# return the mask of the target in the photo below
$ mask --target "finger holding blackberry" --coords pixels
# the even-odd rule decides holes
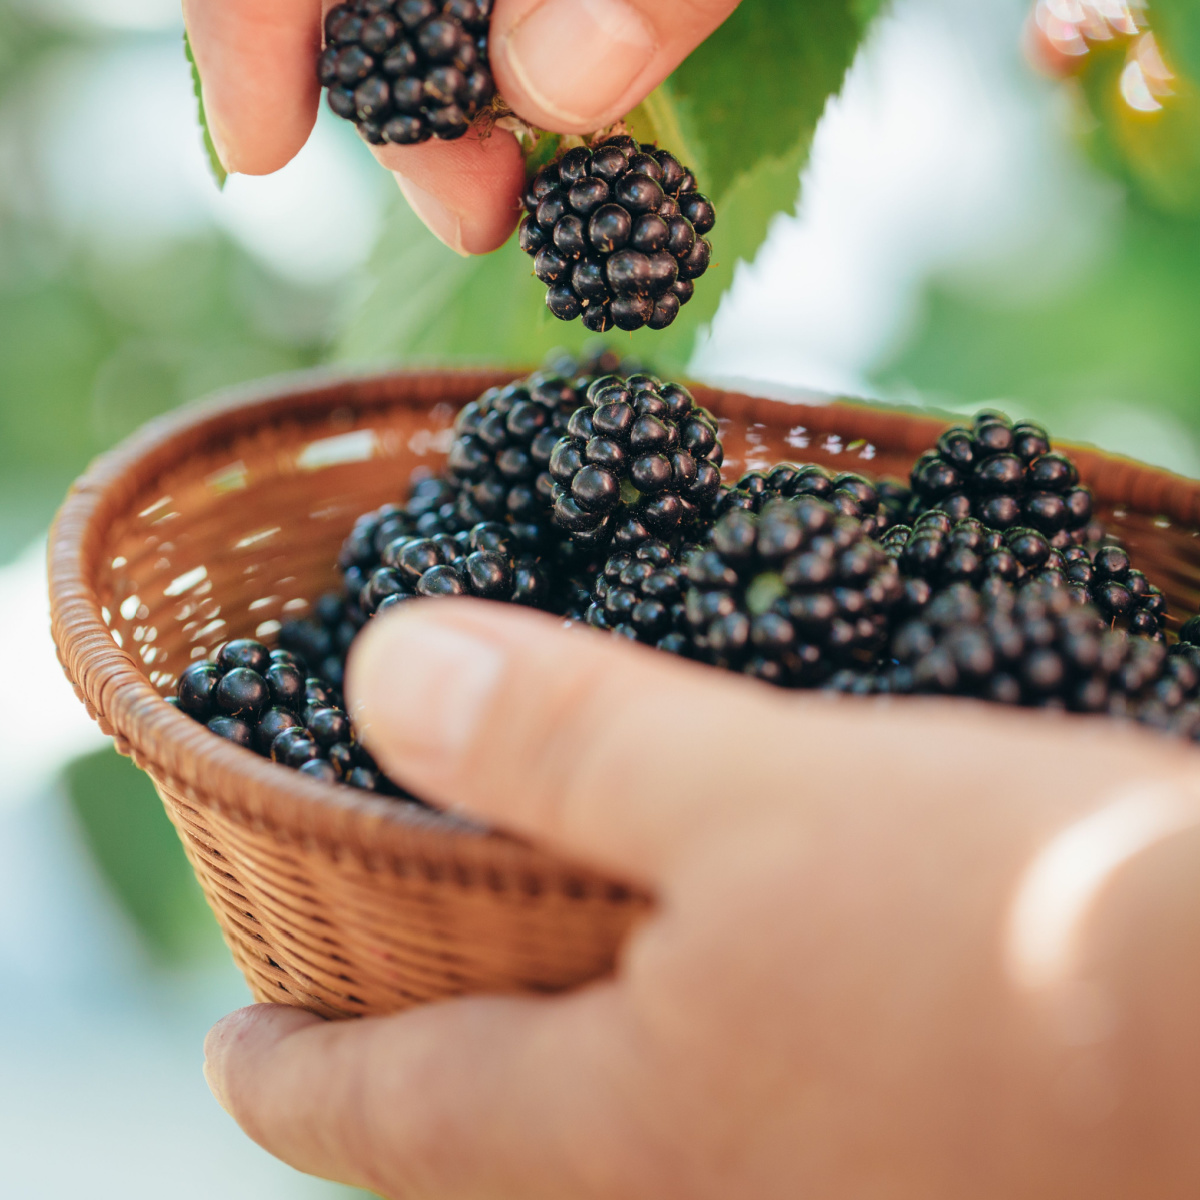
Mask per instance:
[[[517,116],[537,128],[580,135],[605,128],[635,107],[738,6],[735,0],[674,0],[655,4],[642,0],[355,0],[336,6],[306,0],[184,0],[185,19],[203,90],[203,102],[218,155],[227,171],[258,175],[280,170],[303,147],[315,122],[322,85],[328,87],[331,107],[358,123],[380,163],[393,173],[414,210],[436,236],[461,255],[486,253],[504,244],[518,222],[526,182],[521,149],[514,134],[500,127],[482,131],[476,120],[497,94]]]

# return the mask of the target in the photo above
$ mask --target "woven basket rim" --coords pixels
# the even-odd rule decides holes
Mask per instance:
[[[162,459],[161,474],[190,451],[280,418],[316,418],[339,406],[366,410],[403,404],[425,408],[435,402],[439,386],[470,384],[476,392],[522,376],[515,370],[445,368],[374,373],[320,369],[284,375],[229,389],[154,420],[97,459],[73,485],[52,526],[48,551],[52,630],[63,668],[91,713],[141,767],[149,763],[182,794],[201,807],[214,808],[242,824],[271,829],[277,838],[320,846],[333,855],[347,850],[369,866],[415,857],[449,867],[466,859],[494,869],[498,854],[513,869],[574,876],[583,871],[516,838],[411,805],[321,783],[277,766],[221,739],[165,703],[127,651],[117,646],[103,617],[100,600],[85,570],[88,543],[103,537],[105,516],[122,511],[120,500],[144,489],[129,487],[129,480],[148,459]],[[853,437],[875,437],[918,454],[957,419],[953,415],[800,393],[791,402],[693,385],[698,400],[725,417],[755,417],[821,413],[817,423]],[[1071,452],[1100,500],[1135,505],[1141,492],[1153,510],[1173,519],[1200,526],[1200,483],[1089,447],[1056,442]]]

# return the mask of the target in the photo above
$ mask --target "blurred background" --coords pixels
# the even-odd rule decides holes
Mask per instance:
[[[22,1199],[294,1200],[355,1194],[296,1175],[247,1142],[211,1099],[200,1075],[202,1035],[215,1018],[248,1000],[148,781],[104,744],[63,680],[46,629],[44,534],[63,493],[91,458],[152,416],[227,385],[317,363],[536,359],[562,331],[540,317],[519,335],[449,320],[444,293],[467,268],[419,229],[350,127],[324,112],[304,153],[275,177],[213,184],[199,140],[176,0],[0,0],[0,638],[9,681],[0,700],[0,1193]],[[1195,90],[1147,38],[1081,38],[1098,6],[1122,20],[1123,5],[1041,0],[1032,26],[1030,0],[897,0],[869,29],[842,88],[818,124],[794,214],[777,215],[752,263],[740,264],[710,326],[668,352],[669,365],[709,381],[738,381],[779,396],[810,389],[964,411],[986,404],[1044,421],[1056,435],[1097,443],[1191,475],[1200,474],[1200,119]],[[479,268],[499,274],[511,245]]]

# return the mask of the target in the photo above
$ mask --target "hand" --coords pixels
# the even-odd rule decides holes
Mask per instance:
[[[362,1022],[327,1023],[294,1008],[255,1005],[220,1022],[206,1045],[208,1075],[216,1095],[252,1138],[297,1168],[408,1200],[778,1200],[878,1197],[894,1200],[1052,1200],[1193,1197],[1200,1192],[1200,801],[1195,750],[1108,721],[943,701],[880,702],[788,693],[504,606],[454,600],[418,603],[373,622],[356,644],[349,675],[355,717],[385,769],[420,795],[464,809],[655,890],[659,906],[628,943],[615,978],[557,997],[474,996]]]
[[[538,127],[565,133],[587,133],[611,124],[638,104],[735,9],[738,0],[495,0],[489,54],[498,89],[516,113]],[[315,0],[184,0],[185,20],[203,82],[203,96],[213,138],[223,165],[230,171],[264,175],[282,167],[303,147],[313,127],[320,99],[315,67],[321,42],[322,5]],[[515,137],[499,129],[485,140],[472,133],[459,141],[372,147],[377,159],[392,172],[415,211],[442,241],[461,254],[485,253],[502,245],[517,223],[524,184],[523,162]]]

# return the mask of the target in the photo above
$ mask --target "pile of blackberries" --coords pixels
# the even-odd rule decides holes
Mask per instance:
[[[668,327],[694,293],[694,282],[709,268],[711,245],[704,236],[714,227],[716,216],[712,202],[698,190],[694,175],[669,152],[619,134],[592,146],[575,147],[534,175],[525,197],[526,214],[520,225],[520,246],[534,258],[534,274],[548,286],[546,304],[555,317],[567,321],[580,318],[592,332]]]
[[[408,497],[357,519],[339,554],[342,590],[319,598],[309,616],[283,625],[277,650],[251,640],[234,641],[182,673],[175,704],[219,735],[315,777],[400,796],[358,743],[339,694],[348,651],[365,623],[394,607],[427,598],[463,596],[524,605],[672,653],[780,685],[863,694],[935,694],[1122,717],[1200,742],[1200,616],[1183,624],[1178,642],[1167,643],[1165,598],[1095,520],[1075,467],[1036,426],[984,413],[970,430],[951,430],[913,468],[912,487],[809,464],[781,464],[721,488],[722,448],[716,421],[685,388],[602,356],[581,362],[563,361],[507,387],[491,389],[461,410],[444,471],[415,476]]]
[[[354,122],[362,135],[370,143],[416,144],[434,137],[447,140],[462,137],[495,92],[488,59],[488,32],[492,0],[349,0],[331,9],[325,19],[325,45],[318,62],[318,81],[327,88],[330,108],[339,116]]]

